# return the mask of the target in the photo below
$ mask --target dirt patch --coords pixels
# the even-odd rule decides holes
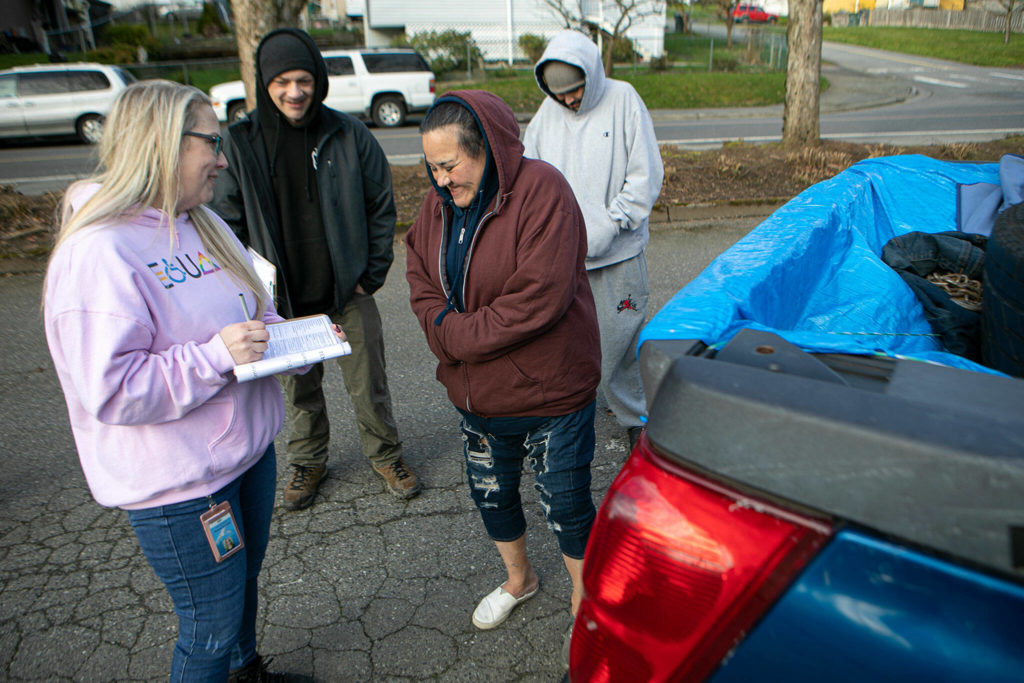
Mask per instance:
[[[687,213],[712,214],[718,209],[731,216],[744,205],[773,205],[788,200],[809,186],[833,176],[860,160],[875,157],[915,153],[945,160],[970,161],[995,161],[1007,153],[1024,154],[1024,135],[986,143],[954,144],[913,148],[825,141],[819,146],[797,151],[788,151],[777,145],[731,144],[717,150],[694,152],[665,147],[662,151],[666,177],[657,207],[671,219],[681,213],[675,209],[685,208]],[[407,228],[416,218],[425,193],[431,188],[423,165],[392,167],[399,228]]]
[[[854,163],[867,158],[914,153],[945,160],[970,161],[995,161],[1005,154],[1024,154],[1024,135],[983,143],[961,143],[915,148],[824,141],[820,146],[790,152],[777,145],[730,144],[716,150],[694,152],[663,147],[665,180],[656,212],[661,221],[675,221],[684,213],[711,222],[720,213],[724,219],[738,213],[765,212],[815,183],[833,176]],[[60,196],[57,192],[36,196],[23,195],[9,187],[0,187],[0,272],[17,272],[42,269],[52,241],[52,229]],[[403,233],[414,221],[430,184],[423,165],[392,166],[399,232]]]

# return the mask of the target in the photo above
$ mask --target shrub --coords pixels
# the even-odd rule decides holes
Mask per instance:
[[[228,33],[228,28],[213,3],[204,3],[202,11],[197,23],[197,31],[200,35],[211,37]]]
[[[548,42],[543,37],[532,34],[524,34],[520,36],[518,43],[519,45],[531,63],[535,63],[539,61],[542,56]]]
[[[523,77],[523,70],[512,68],[505,66],[504,67],[488,69],[486,73],[487,78],[508,79]]]
[[[134,46],[141,46],[148,49],[151,47],[153,40],[148,29],[145,25],[137,24],[110,24],[103,29],[101,39],[105,42],[112,45],[120,44]]]
[[[624,37],[619,37],[615,42],[613,50],[613,62],[618,63],[629,63],[633,61],[635,53],[632,41]]]
[[[479,64],[482,59],[482,54],[476,45],[469,32],[461,33],[451,29],[441,32],[434,31],[418,33],[406,41],[410,45],[419,51],[430,63],[435,74],[439,75],[452,71],[469,69],[471,64]]]
[[[661,57],[652,58],[649,63],[649,68],[655,72],[662,72],[668,70],[673,65],[669,59],[668,55],[663,53]]]
[[[85,59],[88,61],[109,64],[132,64],[136,62],[138,58],[138,46],[134,45],[120,44],[115,45],[105,46],[85,52]]]

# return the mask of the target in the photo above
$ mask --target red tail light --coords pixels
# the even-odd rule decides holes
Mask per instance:
[[[436,89],[435,80],[432,76],[429,81],[429,90],[432,94],[436,92]]]
[[[701,680],[708,676],[831,535],[831,526],[722,487],[658,456],[644,435],[605,497],[590,538],[584,569],[585,596],[573,631],[570,674],[576,682]]]

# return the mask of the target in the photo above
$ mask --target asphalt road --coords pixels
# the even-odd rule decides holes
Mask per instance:
[[[823,43],[823,74],[832,85],[820,98],[820,127],[822,137],[864,143],[915,145],[992,140],[1013,133],[1024,133],[1024,69],[990,69],[834,43]],[[651,111],[659,143],[690,149],[716,148],[729,141],[769,142],[781,139],[783,106],[766,107]],[[0,184],[10,184],[27,194],[61,190],[71,181],[89,174],[95,166],[94,149],[82,144],[55,144],[49,140],[0,144]],[[414,124],[397,129],[372,129],[393,164],[419,163],[422,155],[420,137]],[[724,32],[724,28],[696,26],[698,32]],[[735,39],[741,40],[746,28],[736,27]],[[530,113],[523,112],[519,119],[527,121]]]
[[[954,62],[825,41],[822,47],[822,74],[832,85],[821,97],[820,131],[823,138],[862,143],[884,143],[900,145],[922,145],[990,140],[1024,132],[1024,69],[980,67]],[[658,128],[659,142],[693,148],[715,147],[727,141],[741,138],[749,142],[768,142],[781,140],[782,106],[702,111],[688,117],[685,112],[664,112],[665,119]],[[725,26],[697,24],[693,31],[725,41]],[[762,30],[738,25],[733,30],[733,41],[743,45],[748,30]]]
[[[477,631],[469,620],[476,601],[503,580],[499,556],[485,535],[465,485],[456,415],[434,377],[434,362],[408,306],[404,246],[399,243],[390,277],[378,296],[385,327],[389,375],[407,460],[424,481],[425,491],[413,501],[401,502],[389,495],[360,456],[352,415],[336,366],[329,367],[326,382],[334,434],[330,454],[330,474],[315,505],[302,512],[275,512],[271,541],[261,582],[260,647],[279,669],[312,675],[321,681],[560,681],[560,645],[568,620],[569,583],[552,535],[548,532],[528,478],[523,484],[529,528],[528,545],[542,582],[540,593],[495,631]],[[0,679],[14,681],[165,681],[177,623],[165,592],[142,557],[123,513],[99,507],[90,497],[77,462],[62,395],[45,346],[39,310],[40,273],[1,277],[0,438],[6,456],[0,474],[0,651]],[[684,224],[661,224],[653,230],[649,254],[653,312],[718,254],[762,219],[762,214],[726,220],[711,218]],[[626,437],[600,405],[594,493],[598,502],[627,455]]]

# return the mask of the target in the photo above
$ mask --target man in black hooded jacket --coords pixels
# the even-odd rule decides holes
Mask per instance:
[[[394,421],[385,368],[382,326],[373,293],[383,285],[393,259],[395,212],[390,169],[380,145],[361,121],[322,105],[328,90],[327,70],[322,56],[310,36],[297,29],[281,29],[265,35],[256,52],[257,107],[247,118],[230,126],[225,146],[229,167],[220,173],[211,205],[244,242],[277,266],[277,309],[286,317],[326,313],[343,328],[353,353],[338,360],[355,411],[364,453],[393,494],[409,499],[420,491],[420,484],[401,458],[402,448]],[[288,442],[289,477],[283,495],[285,507],[298,510],[311,504],[321,481],[325,478],[330,429],[322,387],[323,367],[320,363],[305,375],[281,378],[291,427]]]

